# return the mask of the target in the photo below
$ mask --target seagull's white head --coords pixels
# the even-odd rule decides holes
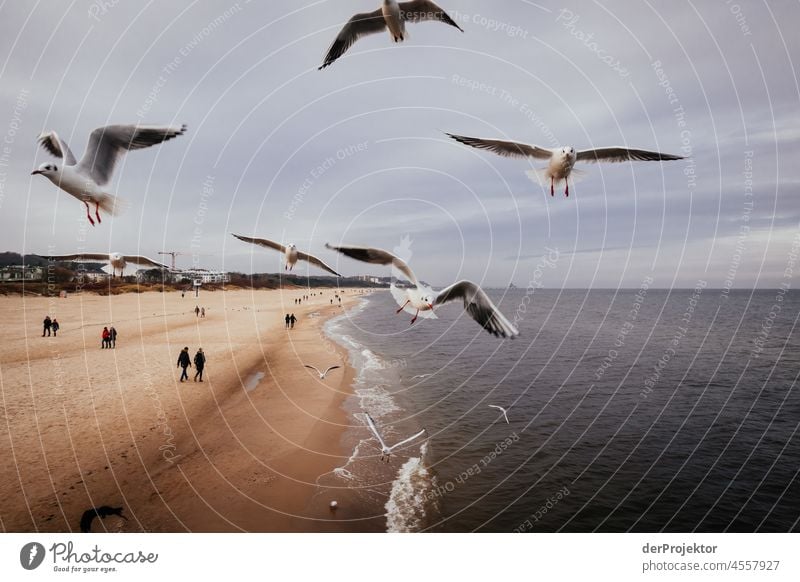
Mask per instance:
[[[288,243],[287,248],[292,250],[296,250],[297,246],[294,244],[289,244]]]
[[[113,261],[117,262],[121,260],[122,259],[122,255],[120,253],[114,252],[110,254],[110,259]]]
[[[576,154],[574,148],[570,146],[566,146],[561,148],[561,155],[567,158],[574,158]]]
[[[31,172],[31,175],[42,175],[51,179],[59,174],[59,170],[58,166],[52,162],[46,162],[39,166],[39,168]]]

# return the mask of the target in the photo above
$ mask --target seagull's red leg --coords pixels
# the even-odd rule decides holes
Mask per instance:
[[[95,225],[94,221],[91,216],[89,207],[88,202],[84,201],[84,203],[86,207],[87,213],[87,217],[91,225],[93,226]]]
[[[407,305],[410,303],[410,300],[409,300],[399,308],[396,312],[396,314],[399,314],[405,307]]]
[[[554,179],[551,175],[551,197],[555,196],[554,195]]]
[[[411,321],[411,325],[413,325],[418,318],[419,313],[419,309],[418,308],[414,317],[413,317]]]
[[[102,223],[101,218],[99,214],[99,202],[96,202],[96,208],[95,212],[98,223]]]

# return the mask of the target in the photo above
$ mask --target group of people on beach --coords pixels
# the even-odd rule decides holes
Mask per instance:
[[[117,331],[113,326],[109,327],[104,327],[101,336],[102,340],[101,345],[101,349],[113,349],[116,347]]]
[[[43,321],[43,330],[42,337],[51,336],[51,330],[52,332],[52,336],[57,337],[57,332],[60,326],[56,318],[51,319],[48,314]]]
[[[293,329],[297,319],[294,313],[291,314],[286,314],[285,317],[285,323],[286,329]]]
[[[189,348],[187,345],[179,354],[176,367],[182,368],[182,373],[180,378],[180,382],[189,381],[188,371],[187,373],[188,368],[192,367],[192,360],[189,353]],[[196,372],[194,377],[194,381],[203,382],[203,373],[206,361],[206,357],[202,348],[199,348],[193,359]]]
[[[196,317],[205,318],[205,307],[196,306],[194,312],[195,310]]]

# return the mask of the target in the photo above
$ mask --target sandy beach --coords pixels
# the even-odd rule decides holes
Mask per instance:
[[[152,292],[114,296],[75,295],[64,298],[0,297],[0,392],[0,468],[5,476],[0,485],[0,525],[3,531],[77,531],[82,512],[94,506],[122,506],[129,521],[95,520],[95,527],[122,525],[124,531],[343,531],[354,514],[345,505],[334,514],[327,507],[334,494],[319,489],[314,481],[347,459],[340,437],[349,423],[340,405],[351,390],[353,375],[344,350],[323,336],[322,324],[358,302],[359,292],[348,288],[332,306],[333,290],[311,290],[318,295],[298,306],[293,303],[303,290],[202,292],[197,300],[190,294]],[[188,345],[191,357],[202,346],[207,358],[204,383],[179,382],[178,353]],[[116,349],[101,349],[101,330],[112,323],[119,333]],[[43,317],[48,314],[60,322],[58,337],[41,337]],[[322,381],[301,363],[309,363],[321,368],[336,364],[344,366]],[[283,318],[288,311],[298,317],[294,330],[286,330]],[[206,318],[195,317],[195,305],[206,307]],[[364,529],[364,522],[348,529]]]

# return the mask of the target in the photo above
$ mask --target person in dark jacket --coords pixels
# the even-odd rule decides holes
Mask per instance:
[[[60,326],[56,318],[53,318],[51,326],[52,328],[53,336],[56,337],[57,335],[57,331],[59,330]]]
[[[45,337],[45,334],[50,337],[51,333],[51,327],[52,323],[50,318],[48,314],[43,321],[43,332],[42,337]]]
[[[203,348],[199,348],[194,358],[194,362],[196,373],[194,379],[195,382],[198,381],[198,376],[200,382],[203,382],[203,372],[206,360],[206,358],[202,349]]]
[[[293,329],[297,319],[294,314],[291,314],[290,318],[289,319],[290,324],[290,328]]]
[[[108,343],[109,347],[114,348],[115,348],[115,346],[117,335],[117,330],[112,326],[109,330],[109,339]]]
[[[289,329],[290,325],[290,321],[291,319],[289,314],[287,313],[285,316],[285,321],[286,329]]]
[[[187,368],[191,367],[191,359],[189,354],[189,350],[188,346],[183,349],[179,355],[177,362],[177,367],[182,367],[182,374],[180,378],[180,382],[184,382],[184,380],[188,380]]]

